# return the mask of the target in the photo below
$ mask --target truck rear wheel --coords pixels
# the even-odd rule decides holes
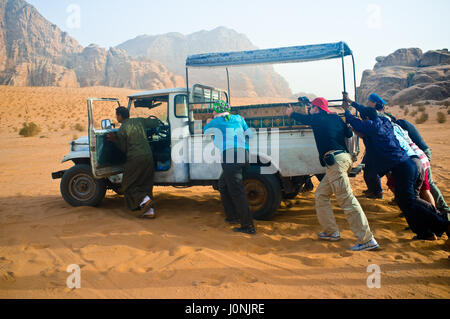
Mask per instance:
[[[81,206],[98,206],[105,196],[106,190],[106,183],[104,179],[95,179],[92,174],[90,165],[85,164],[77,164],[63,174],[60,186],[60,190],[63,198],[69,204],[76,207]]]
[[[275,175],[264,175],[260,174],[259,167],[251,167],[244,175],[244,186],[249,205],[254,218],[258,220],[270,220],[279,208],[281,201],[281,190],[279,181]]]

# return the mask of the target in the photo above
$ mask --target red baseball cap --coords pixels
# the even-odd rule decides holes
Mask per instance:
[[[324,111],[328,113],[330,112],[329,108],[328,107],[328,101],[324,98],[315,98],[311,103],[311,105],[318,107]]]

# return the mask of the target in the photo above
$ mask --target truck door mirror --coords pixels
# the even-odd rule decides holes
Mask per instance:
[[[105,119],[101,121],[101,125],[102,129],[110,129],[112,127],[111,120],[109,119]]]

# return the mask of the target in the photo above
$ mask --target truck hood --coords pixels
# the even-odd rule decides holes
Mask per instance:
[[[84,136],[72,141],[70,144],[71,146],[71,152],[89,151],[89,141],[88,136]]]
[[[81,137],[77,139],[72,141],[71,144],[72,145],[89,145],[89,141],[88,136],[84,136],[82,137]]]

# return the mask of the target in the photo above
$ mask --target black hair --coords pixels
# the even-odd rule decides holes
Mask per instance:
[[[130,116],[129,110],[126,108],[122,106],[121,106],[116,109],[116,115],[121,115],[123,119],[128,119]]]
[[[370,107],[366,107],[362,109],[360,109],[361,118],[364,119],[368,118],[368,119],[373,121],[378,117],[378,113],[377,112],[374,108]]]

